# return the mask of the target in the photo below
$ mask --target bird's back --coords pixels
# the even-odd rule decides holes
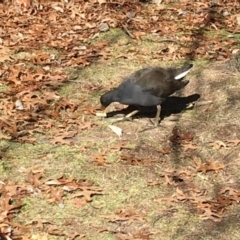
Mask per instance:
[[[123,81],[117,89],[117,101],[121,102],[122,104],[131,105],[150,106],[154,106],[160,104],[161,104],[162,100],[159,96],[152,94],[152,91],[148,91],[145,86],[144,83],[146,83],[147,78],[145,77],[149,74],[142,72],[146,69],[142,69],[132,74]],[[146,71],[148,71],[147,68]]]
[[[167,97],[172,94],[176,91],[182,88],[187,85],[188,81],[175,80],[174,78],[178,73],[178,69],[166,69],[158,67],[152,67],[148,68],[145,68],[137,71],[131,75],[129,77],[127,80],[132,82],[137,85],[141,88],[143,92],[146,91],[150,92],[152,95],[160,97]]]
[[[166,69],[158,67],[152,67],[140,69],[129,76],[122,82],[118,88],[114,90],[114,100],[127,105],[131,105],[152,106],[161,104],[165,99],[167,97],[188,84],[186,80],[182,81],[185,75],[181,76],[183,69],[186,73],[188,70],[188,66],[181,69]],[[176,77],[180,76],[176,81]]]

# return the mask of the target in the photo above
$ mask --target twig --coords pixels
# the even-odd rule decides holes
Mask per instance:
[[[199,101],[197,102],[188,104],[186,108],[187,109],[192,109],[194,107],[203,106],[208,105],[213,103],[213,101]]]
[[[78,77],[80,76],[78,75],[74,76],[73,76],[69,78],[64,80],[64,82],[75,82],[79,80]]]
[[[153,221],[152,224],[153,228],[156,223],[158,221],[162,218],[166,216],[170,216],[171,215],[178,210],[175,209],[172,209],[168,210],[168,211],[157,215]]]
[[[168,39],[155,40],[148,38],[146,38],[150,41],[159,43],[166,42],[172,42],[177,44],[182,45],[179,41],[172,39],[170,39],[166,38]]]
[[[181,44],[180,45],[182,44],[178,41],[173,39],[163,39],[158,41],[156,41],[160,43],[163,42],[173,42],[177,44]]]
[[[194,106],[202,106],[206,105],[211,104],[214,102],[212,101],[197,101],[199,102],[195,102]]]
[[[131,38],[135,38],[133,34],[132,36],[132,33],[128,30],[126,26],[122,25],[124,30],[125,30],[125,31]]]

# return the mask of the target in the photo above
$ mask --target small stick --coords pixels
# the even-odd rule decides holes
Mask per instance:
[[[149,41],[160,43],[163,42],[172,42],[177,44],[182,45],[179,41],[172,39],[167,39],[169,38],[165,39],[157,40],[150,39],[148,38]]]
[[[131,34],[131,33],[127,28],[126,26],[122,25],[124,29],[129,36],[134,39],[135,38],[133,34]]]
[[[194,106],[202,106],[206,105],[211,104],[214,102],[212,101],[197,101],[199,102],[195,102]]]
[[[186,108],[186,109],[190,109],[194,107],[202,106],[211,104],[214,102],[212,101],[199,101],[197,102],[188,104]]]
[[[182,44],[178,41],[173,39],[163,39],[156,42],[162,43],[160,42],[173,42],[177,44]]]

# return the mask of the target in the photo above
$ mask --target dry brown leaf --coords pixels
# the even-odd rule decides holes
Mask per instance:
[[[184,149],[184,151],[191,150],[199,149],[198,148],[196,144],[188,143],[186,144],[184,144],[182,145]]]
[[[87,204],[88,203],[85,198],[80,198],[82,199],[77,198],[73,198],[75,199],[72,199],[72,203],[76,206],[80,208],[81,207]]]
[[[73,139],[77,134],[77,132],[73,131],[70,132],[66,132],[56,135],[58,136],[52,137],[54,138],[50,141],[54,144],[56,144],[71,145],[73,144],[77,141]]]
[[[240,202],[240,190],[235,189],[230,187],[226,187],[222,189],[221,190],[219,193],[221,196],[229,198],[227,199],[238,203]]]
[[[222,218],[222,212],[217,212],[211,209],[212,208],[211,204],[203,204],[205,203],[201,204],[202,205],[198,207],[201,209],[202,213],[200,215],[201,219],[206,220],[211,220],[215,222],[221,222]]]
[[[63,199],[62,201],[64,193],[63,191],[58,189],[55,187],[51,186],[50,189],[49,196],[47,197],[49,202],[60,203],[63,201]]]
[[[196,170],[199,172],[201,172],[205,173],[209,171],[212,171],[219,172],[219,170],[223,170],[225,167],[225,165],[221,163],[210,161],[209,161],[205,163],[197,162],[195,161],[196,166]]]
[[[98,166],[102,166],[106,164],[105,154],[99,154],[95,156],[94,155],[94,159],[93,163]]]
[[[78,188],[81,190],[81,191],[77,193],[73,194],[72,194],[70,198],[73,199],[79,197],[84,197],[87,202],[91,202],[92,200],[92,196],[97,195],[102,195],[103,193],[102,194],[102,189],[98,187],[90,186],[89,187],[85,186],[82,186]]]
[[[240,143],[240,139],[236,139],[232,140],[227,140],[227,143],[233,144],[233,146],[238,146]]]
[[[109,219],[110,222],[126,221],[129,225],[133,222],[136,221],[145,222],[145,218],[142,215],[142,214],[137,213],[135,210],[131,209],[122,209],[118,211],[117,210],[116,214],[108,215],[104,215],[106,214],[100,215],[100,216],[106,219]]]
[[[0,62],[5,62],[6,60],[9,61],[13,61],[13,59],[11,59],[12,51],[10,50],[11,49],[5,46],[0,46]]]
[[[42,183],[40,180],[43,175],[43,171],[30,171],[28,175],[27,176],[27,181],[32,185],[35,187],[38,187],[43,184]]]
[[[174,127],[172,131],[172,136],[168,139],[172,142],[183,143],[188,142],[193,140],[194,136],[195,135],[191,132],[183,131],[180,129],[176,127]]]
[[[38,233],[37,234],[33,234],[29,240],[49,240],[48,234],[46,233],[40,233],[42,234]],[[27,238],[26,240],[28,240]]]
[[[227,148],[226,144],[223,142],[219,140],[218,140],[214,141],[214,142],[210,144],[210,146],[214,146],[215,149],[221,149],[223,146],[223,148]]]

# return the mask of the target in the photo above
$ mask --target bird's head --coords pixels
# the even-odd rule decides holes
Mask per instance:
[[[101,109],[103,111],[113,102],[112,97],[112,93],[110,92],[112,91],[108,92],[104,94],[100,97]]]

